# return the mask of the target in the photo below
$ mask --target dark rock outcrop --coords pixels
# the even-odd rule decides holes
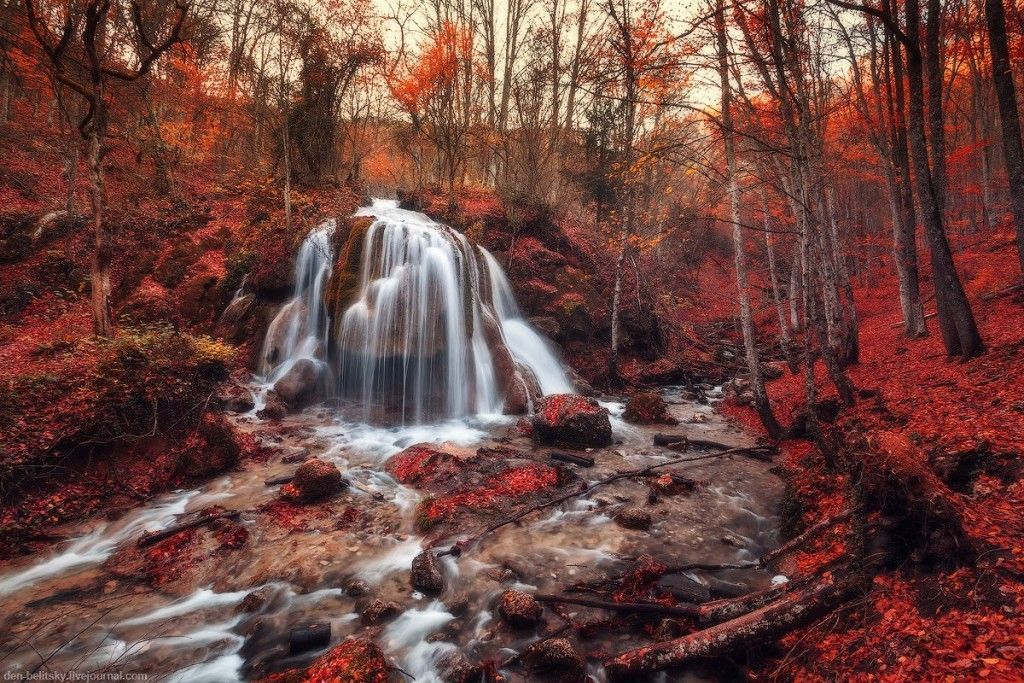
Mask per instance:
[[[274,390],[287,407],[291,410],[300,410],[314,402],[318,395],[318,389],[321,373],[321,369],[317,362],[308,358],[301,358],[295,362],[281,378],[274,384]]]
[[[607,410],[599,405],[595,399],[569,394],[555,394],[542,399],[533,418],[533,438],[536,443],[577,449],[606,447],[612,443],[612,434],[609,414]]]
[[[582,682],[585,678],[585,664],[583,659],[576,651],[568,639],[557,638],[540,642],[530,648],[525,658],[527,667],[536,680],[549,681],[557,681],[561,683],[573,683]]]
[[[312,457],[296,469],[295,480],[281,488],[281,494],[284,498],[301,503],[309,503],[318,501],[336,493],[346,487],[349,483],[342,478],[341,473],[335,465]]]
[[[499,613],[504,621],[515,628],[528,628],[536,625],[541,619],[543,609],[539,602],[530,594],[516,590],[507,590],[500,596],[498,608]]]
[[[678,420],[669,415],[667,405],[660,394],[653,392],[634,394],[627,400],[623,416],[626,421],[635,424],[668,424],[673,425],[678,424]]]
[[[432,551],[426,550],[415,557],[412,563],[410,581],[413,588],[429,595],[438,595],[443,592],[445,585],[444,577],[440,563]]]

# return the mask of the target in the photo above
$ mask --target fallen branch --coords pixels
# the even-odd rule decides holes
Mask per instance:
[[[284,485],[290,483],[294,480],[295,476],[293,473],[289,475],[283,475],[267,479],[264,483],[267,487],[273,486]]]
[[[680,451],[694,449],[702,450],[715,449],[720,450],[723,454],[742,454],[760,460],[770,461],[772,454],[776,452],[776,448],[769,446],[739,447],[731,447],[726,444],[706,439],[693,439],[681,434],[669,434],[657,433],[653,438],[653,445]]]
[[[473,542],[478,542],[487,535],[503,527],[516,522],[536,512],[586,494],[597,488],[622,479],[643,476],[656,469],[676,465],[691,463],[717,457],[721,457],[743,452],[750,449],[739,448],[688,458],[680,458],[650,465],[642,468],[617,473],[591,484],[586,484],[578,490],[535,505],[492,524],[481,531],[473,538]]]
[[[595,459],[591,457],[556,451],[550,452],[550,459],[558,461],[573,464],[583,467],[592,467],[595,463]]]
[[[670,606],[653,603],[622,603],[602,600],[556,595],[539,594],[534,596],[537,601],[543,603],[549,603],[570,604],[618,612],[694,618],[699,616],[699,608],[694,605],[682,605]]]
[[[997,291],[988,293],[984,293],[979,297],[985,301],[993,300],[1016,292],[1024,289],[1024,282],[1021,282]]]
[[[849,509],[838,514],[814,524],[802,533],[775,549],[764,554],[759,560],[759,565],[764,567],[779,557],[788,553],[799,546],[804,545],[812,539],[832,527],[849,519],[854,511]]]
[[[890,325],[891,328],[895,329],[900,327],[904,327],[906,324],[906,320],[901,320],[897,322]],[[927,320],[937,316],[937,312],[933,312],[924,315],[922,320]]]
[[[611,680],[634,680],[640,676],[687,664],[696,660],[715,659],[760,644],[772,641],[793,630],[808,623],[833,610],[855,594],[863,585],[863,577],[851,573],[840,578],[829,574],[803,588],[792,590],[766,605],[736,618],[676,639],[623,652],[605,661],[605,671]]]
[[[219,519],[236,519],[241,515],[241,511],[236,510],[220,513],[200,516],[188,522],[175,525],[163,530],[155,532],[147,533],[140,537],[137,544],[139,548],[150,546],[177,534],[177,533],[207,525]]]

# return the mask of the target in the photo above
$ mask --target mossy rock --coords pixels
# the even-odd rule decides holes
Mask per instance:
[[[339,320],[345,311],[355,299],[360,284],[360,272],[366,236],[374,220],[370,217],[360,217],[351,220],[348,232],[338,251],[331,278],[327,286],[325,303],[334,320]]]

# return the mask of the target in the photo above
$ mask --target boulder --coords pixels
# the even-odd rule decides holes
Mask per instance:
[[[257,412],[257,416],[261,419],[268,420],[280,420],[286,416],[288,411],[284,403],[275,391],[271,390],[266,393],[264,407]]]
[[[536,680],[551,681],[557,681],[561,683],[575,683],[585,681],[585,662],[566,638],[557,638],[539,642],[530,648],[525,658],[527,668]]]
[[[652,523],[652,519],[650,513],[640,508],[634,508],[628,507],[620,510],[615,514],[614,518],[615,522],[624,528],[638,530],[645,530],[649,529]]]
[[[317,398],[320,375],[320,367],[316,361],[308,358],[303,358],[296,361],[280,379],[274,384],[274,390],[289,410],[299,410],[311,404]]]
[[[205,478],[225,471],[235,466],[241,455],[241,446],[234,430],[222,414],[208,411],[202,417],[194,438],[188,438],[177,462],[177,470],[186,477],[195,478]]]
[[[410,581],[413,588],[428,595],[438,595],[444,590],[445,582],[440,563],[432,551],[426,550],[415,557],[412,563]]]
[[[349,485],[342,477],[341,473],[335,465],[312,457],[299,467],[292,482],[281,488],[281,495],[287,499],[302,503],[316,502],[336,493]]]
[[[283,307],[268,327],[259,364],[271,367],[278,365],[284,359],[287,352],[288,341],[293,327],[297,329],[297,334],[292,338],[301,340],[307,336],[308,318],[308,309],[300,299],[294,299]]]
[[[627,400],[623,416],[626,421],[635,424],[678,424],[678,420],[668,414],[667,405],[659,393],[645,393],[635,394]]]
[[[362,613],[362,621],[367,624],[378,624],[392,619],[402,612],[402,608],[397,603],[380,599],[374,599],[366,608]]]
[[[505,590],[499,600],[498,610],[501,617],[506,623],[515,628],[528,628],[536,625],[541,619],[543,609],[539,602],[530,594],[516,590]]]
[[[612,444],[612,433],[609,412],[598,404],[595,399],[569,394],[555,394],[542,399],[533,418],[533,440],[539,444],[577,449],[606,447]]]
[[[254,406],[254,400],[251,391],[246,387],[240,384],[232,382],[224,385],[219,389],[216,396],[217,402],[225,411],[236,413],[245,413],[251,410]]]
[[[358,638],[349,638],[314,661],[302,677],[295,679],[307,681],[343,681],[347,683],[388,683],[391,679],[392,668],[380,648],[370,640]]]

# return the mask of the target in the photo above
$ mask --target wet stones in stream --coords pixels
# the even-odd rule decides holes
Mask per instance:
[[[538,403],[536,412],[532,420],[532,438],[538,444],[576,449],[599,448],[612,445],[612,433],[609,412],[594,399],[570,394],[556,394],[545,397]]]
[[[311,458],[297,468],[294,480],[281,488],[281,495],[285,500],[301,503],[310,503],[322,500],[346,488],[349,484],[342,476],[336,465],[315,458]]]
[[[428,494],[416,508],[416,522],[419,530],[441,536],[447,533],[471,530],[520,511],[561,494],[568,487],[582,483],[578,476],[567,468],[538,463],[528,453],[509,447],[469,449],[420,444],[408,448],[392,457],[385,465],[388,472],[403,484],[412,485]]]
[[[560,683],[582,683],[585,679],[585,664],[583,659],[576,651],[569,640],[564,638],[555,638],[540,642],[529,648],[525,658],[527,667],[535,680],[546,681],[556,681]]]
[[[530,594],[516,590],[506,590],[500,596],[498,606],[499,614],[505,622],[514,628],[528,628],[536,626],[542,617],[543,609],[539,602]]]
[[[432,551],[426,549],[412,560],[410,582],[413,588],[425,594],[435,596],[440,594],[444,591],[445,585],[444,575],[439,561]]]
[[[624,528],[634,530],[647,530],[651,527],[652,519],[650,512],[641,508],[631,507],[625,507],[616,512],[614,519],[617,524]]]

